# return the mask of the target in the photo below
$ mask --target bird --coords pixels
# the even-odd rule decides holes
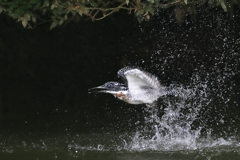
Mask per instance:
[[[122,79],[124,83],[117,82],[113,81],[107,82],[102,85],[97,87],[91,88],[87,91],[90,93],[106,93],[114,95],[117,98],[127,103],[132,104],[145,104],[149,106],[151,106],[156,103],[157,100],[161,97],[165,95],[175,95],[176,93],[172,91],[167,90],[159,81],[157,77],[150,73],[141,69],[132,67],[125,67],[121,69],[120,69],[117,74]]]

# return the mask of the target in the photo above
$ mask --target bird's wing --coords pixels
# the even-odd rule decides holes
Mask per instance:
[[[162,86],[161,85],[158,80],[155,76],[147,72],[143,71],[140,70],[136,68],[134,69],[129,68],[125,69],[123,67],[123,70],[118,74],[123,74],[127,81],[129,90],[130,92],[133,91],[137,94],[140,93],[140,94],[146,92],[146,90],[157,89],[158,89]]]
[[[126,79],[125,72],[133,69],[134,68],[129,67],[125,67],[121,69],[120,69],[117,74],[118,74],[118,75],[123,81],[126,86],[128,85],[128,80]]]

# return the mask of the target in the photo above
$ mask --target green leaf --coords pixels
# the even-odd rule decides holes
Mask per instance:
[[[26,28],[26,27],[28,23],[29,22],[25,19],[23,19],[22,22],[23,27]]]
[[[227,12],[227,8],[225,2],[222,0],[221,1],[221,3],[220,4],[222,8],[225,12]]]
[[[35,8],[39,8],[41,5],[41,3],[37,3],[35,6]]]
[[[97,5],[97,3],[93,1],[90,1],[90,5],[94,7],[98,6]]]
[[[139,11],[138,9],[135,13],[136,18],[137,17],[143,14],[143,10],[141,8]]]
[[[154,15],[154,9],[153,8],[149,8],[148,12],[152,15]]]
[[[51,10],[52,10],[57,7],[55,3],[51,5]]]
[[[62,25],[64,21],[64,19],[62,19],[59,21],[59,25]]]
[[[30,0],[29,3],[33,4],[42,2],[38,0]]]
[[[58,14],[61,15],[64,11],[62,7],[58,7],[57,10]]]
[[[58,21],[53,21],[50,27],[50,31],[51,30],[56,27],[59,23]]]
[[[77,12],[75,11],[71,11],[72,15],[75,16]]]
[[[78,11],[79,15],[82,16],[83,14],[83,12],[82,11]]]
[[[141,23],[144,19],[144,17],[140,15],[136,17],[139,23]]]
[[[58,13],[57,9],[55,9],[52,11],[53,15],[58,15]]]
[[[36,18],[34,17],[32,17],[32,22],[35,23],[36,23]]]
[[[31,18],[31,15],[29,14],[25,14],[24,16],[24,20],[25,18],[28,22]]]
[[[155,3],[155,0],[146,0],[151,3]]]
[[[84,14],[89,13],[89,9],[85,7],[84,9],[83,7],[83,13],[86,13]]]
[[[67,14],[64,16],[64,20],[67,20],[68,19],[68,15]]]
[[[25,13],[24,12],[21,8],[16,8],[18,9],[14,10],[15,13],[20,16],[23,14],[21,13]]]
[[[44,16],[47,10],[45,7],[43,10],[43,14]]]
[[[43,6],[49,7],[49,1],[47,0],[45,0]]]

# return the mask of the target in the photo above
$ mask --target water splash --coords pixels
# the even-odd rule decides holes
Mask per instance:
[[[181,95],[178,96],[166,97],[161,98],[158,107],[152,109],[148,108],[144,108],[144,119],[143,123],[137,122],[140,125],[130,132],[125,133],[102,135],[98,136],[94,134],[94,143],[87,142],[84,144],[80,137],[72,141],[73,143],[69,143],[69,150],[73,153],[83,151],[98,151],[102,152],[115,151],[120,152],[124,151],[131,152],[154,151],[162,152],[177,151],[175,152],[184,151],[188,153],[191,151],[197,151],[201,154],[217,148],[226,146],[226,148],[230,147],[235,151],[239,150],[240,142],[238,136],[231,136],[223,137],[220,133],[217,137],[213,135],[214,129],[208,122],[213,119],[213,121],[219,117],[210,117],[211,108],[219,105],[219,103],[215,103],[215,99],[220,97],[213,96],[218,92],[211,86],[211,80],[208,76],[205,80],[197,74],[191,77],[191,82],[187,85],[181,85],[173,84],[168,87],[169,90],[174,90]],[[221,88],[220,85],[217,89]],[[223,123],[225,123],[223,119]]]
[[[239,49],[240,39],[236,38],[236,34],[230,28],[225,28],[224,31],[220,30],[212,30],[209,32],[198,32],[193,28],[183,31],[171,31],[170,26],[168,31],[162,29],[160,26],[158,30],[153,32],[156,37],[155,47],[155,53],[151,55],[149,59],[144,59],[150,63],[146,64],[146,68],[153,70],[160,78],[163,84],[168,84],[174,81],[182,83],[182,86],[170,85],[170,88],[177,90],[184,94],[178,98],[163,98],[161,103],[160,110],[149,111],[145,111],[146,115],[144,123],[136,132],[133,136],[129,146],[129,150],[143,151],[147,150],[166,151],[190,149],[193,150],[223,145],[239,144],[239,136],[240,130],[239,103],[240,105],[239,97],[240,93],[239,86],[239,80],[240,74],[239,70],[240,58]],[[160,115],[161,109],[164,109],[164,114]],[[142,63],[134,62],[137,65]],[[191,34],[191,38],[187,37]]]
[[[162,99],[164,105],[160,108],[164,108],[164,113],[160,118],[159,113],[159,108],[152,109],[146,109],[146,113],[145,121],[141,130],[137,131],[132,140],[130,147],[131,150],[138,150],[142,151],[147,150],[153,150],[170,151],[188,149],[193,149],[193,150],[198,148],[197,141],[201,134],[201,131],[204,127],[204,123],[196,127],[192,124],[199,120],[200,111],[203,107],[208,105],[210,102],[208,99],[208,89],[206,84],[202,83],[197,85],[193,83],[195,86],[193,87],[189,86],[187,87],[172,85],[168,88],[174,89],[178,92],[181,93],[179,97],[167,97]]]

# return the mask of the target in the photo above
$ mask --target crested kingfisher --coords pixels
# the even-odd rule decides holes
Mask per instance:
[[[126,67],[124,68],[123,68],[118,71],[118,76],[125,82],[123,83],[115,82],[111,81],[104,84],[100,86],[89,89],[89,93],[108,93],[113,95],[117,98],[126,102],[130,104],[146,104],[151,106],[159,97],[166,95],[171,95],[176,94],[172,92],[167,90],[166,87],[162,86],[159,81],[158,78],[153,75],[152,74],[137,68]]]

